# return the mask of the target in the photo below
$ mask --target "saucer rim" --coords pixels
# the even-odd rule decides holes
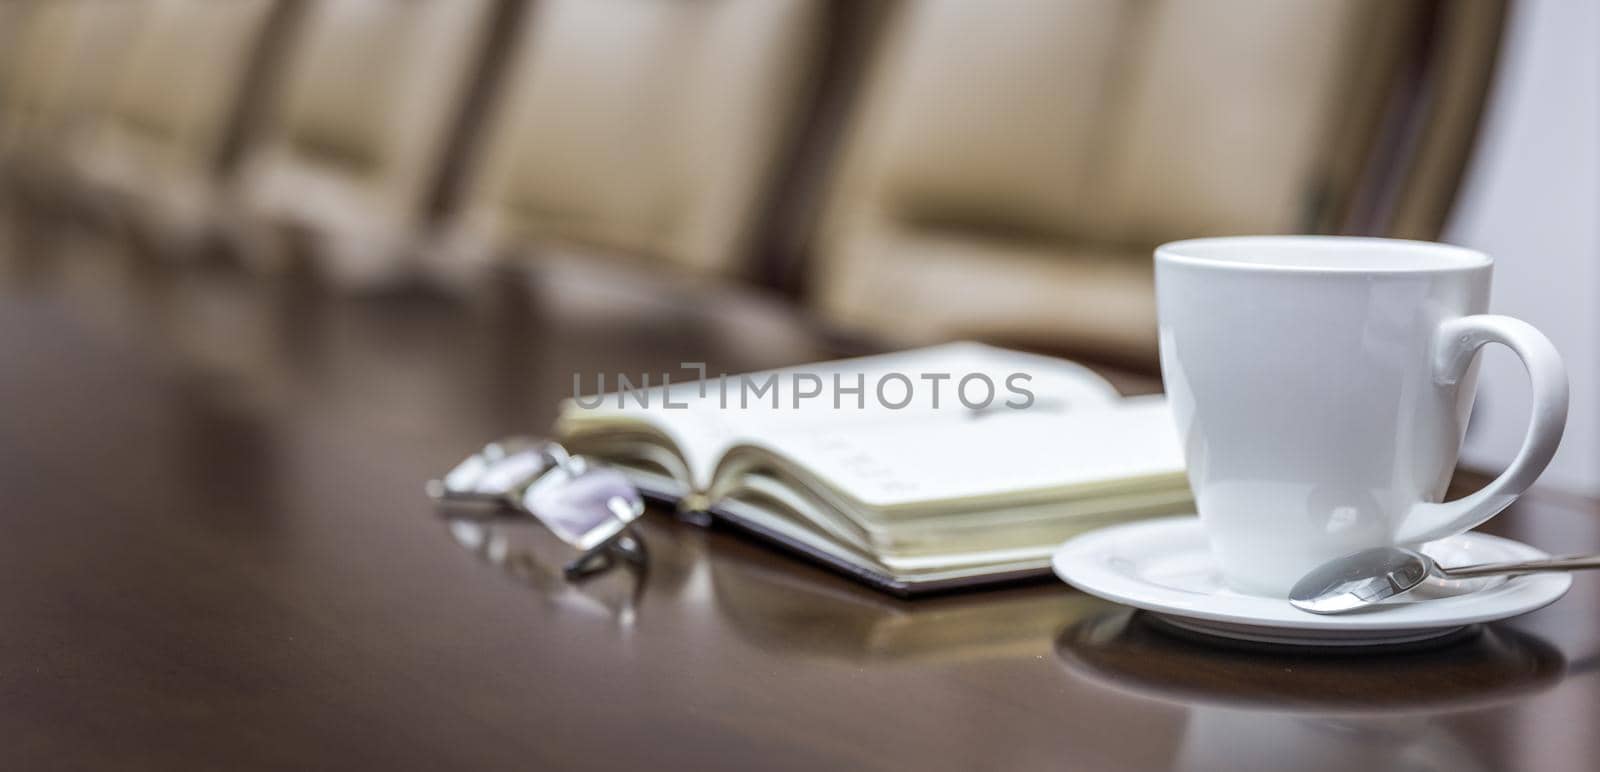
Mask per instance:
[[[1112,546],[1128,543],[1131,534],[1172,529],[1194,530],[1201,545],[1205,544],[1199,519],[1191,514],[1137,521],[1098,529],[1067,540],[1052,553],[1051,568],[1057,577],[1072,587],[1093,596],[1160,615],[1236,625],[1298,630],[1395,632],[1409,630],[1421,631],[1496,621],[1526,614],[1546,606],[1563,597],[1573,582],[1569,573],[1544,573],[1514,577],[1481,591],[1455,597],[1485,601],[1490,605],[1452,603],[1440,608],[1435,601],[1347,616],[1313,614],[1293,608],[1284,599],[1273,617],[1254,612],[1248,606],[1276,600],[1261,596],[1231,595],[1216,609],[1197,608],[1188,604],[1163,602],[1159,596],[1173,591],[1109,569],[1103,559],[1108,555],[1127,553]],[[1514,560],[1548,559],[1547,552],[1515,540],[1473,531],[1449,537],[1494,546],[1512,553]]]

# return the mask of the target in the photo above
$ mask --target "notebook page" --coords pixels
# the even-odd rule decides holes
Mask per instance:
[[[1068,493],[1101,487],[1126,489],[1130,480],[1166,478],[1161,484],[1176,484],[1185,469],[1174,423],[1164,396],[1125,399],[1117,405],[1075,409],[1002,411],[977,417],[940,416],[920,421],[879,421],[844,427],[818,425],[769,435],[758,444],[786,457],[844,495],[866,507],[890,515],[894,509],[909,511],[940,503],[992,501],[1048,492]]]

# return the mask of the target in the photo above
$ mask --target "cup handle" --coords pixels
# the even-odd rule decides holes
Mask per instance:
[[[1544,334],[1522,320],[1500,315],[1473,315],[1444,321],[1435,335],[1433,350],[1434,382],[1440,386],[1455,385],[1466,372],[1479,348],[1488,343],[1501,343],[1516,352],[1529,374],[1532,396],[1531,422],[1518,454],[1502,474],[1481,489],[1458,500],[1440,503],[1423,502],[1414,506],[1399,529],[1397,543],[1412,544],[1443,538],[1474,528],[1505,509],[1534,482],[1551,460],[1563,435],[1568,409],[1568,381],[1562,358]]]

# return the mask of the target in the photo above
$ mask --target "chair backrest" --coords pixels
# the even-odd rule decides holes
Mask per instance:
[[[745,250],[779,157],[791,136],[797,109],[809,94],[824,15],[822,4],[809,0],[709,0],[705,2],[640,2],[636,0],[542,0],[528,18],[457,222],[501,244],[522,244],[530,255],[559,252],[633,259],[644,265],[694,274],[738,274],[748,272]]]
[[[17,50],[10,55],[7,103],[3,131],[9,140],[19,140],[27,134],[31,141],[53,145],[92,123],[105,108],[129,46],[139,33],[149,4],[148,0],[55,0],[41,3],[27,13]]]
[[[35,0],[0,0],[0,122],[4,122],[4,115],[10,101],[15,75],[28,28],[33,14],[41,5]]]
[[[17,13],[17,31],[12,35],[15,49],[6,53],[6,108],[0,115],[0,138],[8,147],[21,141],[47,121],[56,97],[69,73],[79,7],[77,3],[40,2],[29,4]]]
[[[1375,171],[1370,163],[1392,128],[1391,116],[1413,54],[1438,14],[1431,3],[1372,0],[1155,0],[1133,3],[1111,0],[917,0],[896,7],[848,139],[817,245],[810,291],[823,315],[844,325],[907,340],[975,336],[1154,365],[1155,342],[1150,249],[1165,240],[1214,234],[1342,231],[1374,174],[1410,169],[1411,158],[1390,156]],[[1462,54],[1480,61],[1494,52],[1479,34]],[[1470,136],[1475,112],[1453,115],[1454,131]],[[1465,153],[1442,163],[1460,169]]]
[[[97,145],[110,153],[135,156],[142,174],[176,168],[204,172],[213,169],[230,125],[252,57],[274,7],[274,0],[152,0],[145,24],[129,52],[102,122],[96,127]]]
[[[373,235],[388,229],[409,228],[424,205],[448,136],[453,129],[466,83],[476,73],[480,43],[486,31],[493,0],[315,0],[302,17],[284,77],[282,102],[271,125],[248,151],[242,165],[237,195],[256,216],[333,233],[360,231]]]

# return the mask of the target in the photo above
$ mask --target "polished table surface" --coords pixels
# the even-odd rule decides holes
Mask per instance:
[[[356,300],[325,297],[293,281],[257,282],[217,268],[155,269],[73,234],[23,242],[6,259],[0,309],[0,759],[5,768],[1079,769],[1285,769],[1596,770],[1600,760],[1600,575],[1582,575],[1560,603],[1441,648],[1360,657],[1245,650],[1172,637],[1125,610],[1052,583],[904,602],[881,595],[728,532],[698,529],[653,511],[642,529],[653,558],[647,573],[616,572],[576,587],[553,578],[537,530],[519,522],[474,526],[440,519],[421,485],[489,438],[545,429],[576,374],[677,371],[680,361],[705,361],[713,373],[799,363],[829,351],[771,302],[680,287],[662,291],[606,280],[548,276],[531,285],[528,302],[461,305],[410,293]],[[1600,550],[1600,503],[1547,492],[1530,495],[1488,529],[1554,551]]]

